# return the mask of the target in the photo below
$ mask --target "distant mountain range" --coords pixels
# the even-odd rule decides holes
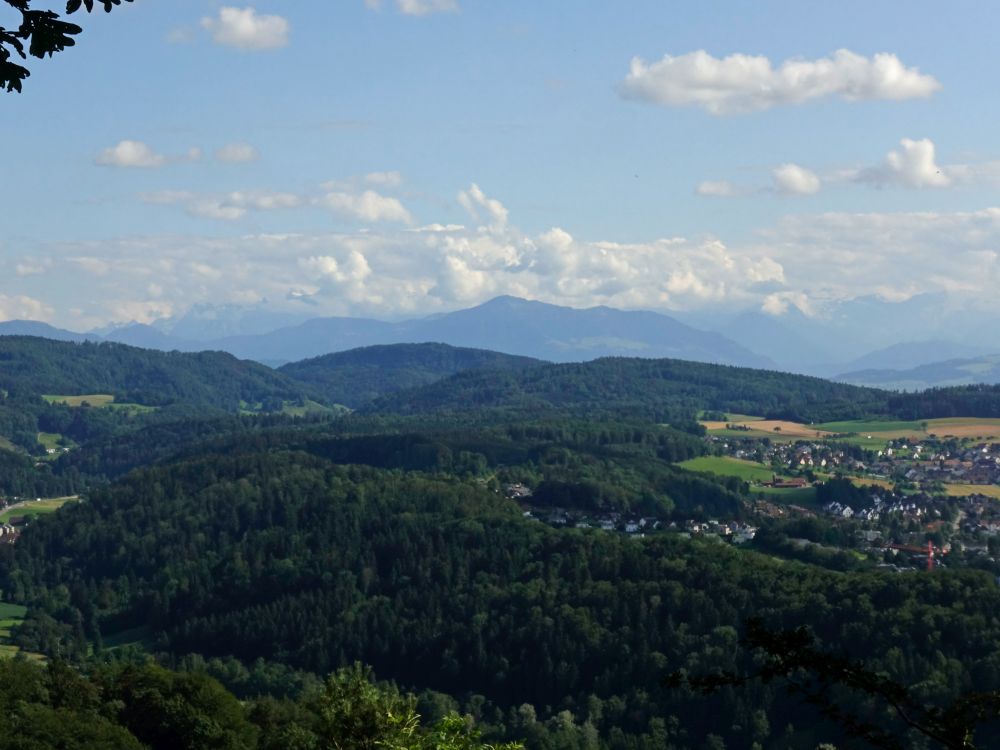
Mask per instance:
[[[936,387],[981,384],[1000,384],[1000,355],[994,354],[972,358],[961,358],[921,365],[906,369],[869,369],[845,373],[836,379],[847,383],[888,389],[913,391]]]
[[[360,318],[334,317],[318,318],[264,332],[207,339],[194,337],[192,326],[176,327],[193,335],[186,339],[164,331],[162,326],[134,324],[108,331],[103,336],[76,334],[51,328],[31,334],[64,340],[107,340],[145,348],[184,351],[218,350],[273,366],[365,346],[405,343],[439,342],[459,347],[470,347],[559,362],[580,361],[606,356],[634,356],[679,359],[773,369],[776,363],[721,334],[692,327],[669,316],[654,312],[618,310],[606,307],[576,309],[510,297],[500,297],[470,309],[402,322],[389,322]],[[12,334],[30,335],[23,322],[7,324]]]
[[[30,335],[65,341],[110,341],[162,351],[222,351],[273,367],[363,347],[433,342],[555,362],[585,361],[608,356],[667,358],[795,372],[857,383],[910,389],[971,382],[978,376],[990,378],[991,366],[966,362],[954,365],[955,360],[974,360],[1000,352],[1000,334],[994,335],[989,316],[975,315],[976,325],[935,297],[919,297],[897,305],[870,297],[844,303],[824,317],[806,315],[794,307],[779,317],[753,311],[732,315],[716,312],[666,314],[599,307],[578,309],[504,296],[469,309],[398,322],[346,317],[303,318],[302,314],[269,311],[260,307],[199,305],[180,318],[82,333],[63,330],[35,321],[0,322],[0,335]]]

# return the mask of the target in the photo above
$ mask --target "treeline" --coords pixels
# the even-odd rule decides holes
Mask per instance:
[[[674,360],[607,358],[585,363],[541,366],[517,372],[467,372],[425,387],[382,398],[365,410],[381,413],[421,413],[431,411],[497,410],[524,413],[546,409],[562,410],[583,416],[616,415],[659,421],[691,420],[701,410],[745,413],[810,422],[858,418],[881,412],[886,404],[886,392],[785,373]]]
[[[485,350],[456,347],[438,343],[371,346],[330,354],[285,365],[278,371],[300,382],[309,384],[329,402],[356,408],[387,394],[433,383],[460,372],[475,370],[518,370],[542,364],[540,360]]]
[[[175,672],[150,664],[116,664],[93,667],[84,674],[57,660],[44,667],[25,660],[0,660],[0,750],[253,750],[355,750],[384,747],[412,750],[516,750],[513,744],[504,749],[484,745],[468,719],[451,712],[432,722],[418,716],[416,697],[399,692],[392,684],[374,684],[370,672],[356,665],[339,671],[297,700],[261,698],[243,702],[204,672]]]
[[[222,352],[183,353],[148,350],[107,342],[72,343],[32,337],[0,336],[0,388],[14,395],[72,395],[107,394],[115,396],[116,401],[154,406],[182,403],[192,406],[212,407],[233,413],[246,408],[280,412],[284,401],[300,401],[314,394],[308,387],[257,363],[241,360]]]
[[[866,571],[839,573],[671,535],[637,539],[599,531],[557,530],[522,518],[520,509],[475,478],[337,464],[310,452],[274,449],[212,455],[134,472],[85,503],[33,524],[0,561],[0,583],[6,596],[33,608],[18,637],[26,648],[80,657],[118,632],[139,628],[152,648],[177,658],[193,653],[254,663],[258,658],[321,675],[359,660],[404,685],[446,693],[473,707],[495,737],[527,736],[534,747],[698,747],[712,734],[714,747],[810,746],[844,738],[838,729],[770,687],[705,697],[664,689],[663,676],[678,667],[698,673],[742,667],[748,657],[738,642],[742,622],[757,615],[774,627],[811,626],[825,645],[862,659],[906,684],[919,684],[926,699],[947,699],[968,688],[1000,688],[1000,662],[994,646],[1000,636],[1000,590],[990,576],[970,572],[882,575]]]

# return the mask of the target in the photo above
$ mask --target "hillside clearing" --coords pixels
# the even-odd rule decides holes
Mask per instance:
[[[115,399],[114,395],[106,394],[88,394],[86,395],[43,395],[42,398],[51,404],[60,404],[77,408],[87,405],[97,408],[106,407],[114,403]]]
[[[724,476],[734,476],[749,482],[771,481],[772,477],[772,470],[763,464],[734,458],[718,456],[703,456],[682,462],[678,466],[693,471],[708,472]]]
[[[68,496],[59,498],[52,498],[37,500],[28,500],[17,503],[0,512],[0,522],[5,523],[12,517],[45,515],[53,513],[62,507],[70,503],[79,501],[79,496]]]

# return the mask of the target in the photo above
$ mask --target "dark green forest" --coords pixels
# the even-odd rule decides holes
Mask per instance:
[[[910,397],[786,375],[672,361],[606,360],[580,365],[469,372],[383,398],[353,414],[241,413],[238,403],[266,391],[241,392],[206,359],[178,359],[173,403],[143,413],[46,404],[26,372],[10,377],[3,424],[73,436],[73,449],[44,461],[23,450],[0,450],[0,493],[44,496],[81,493],[84,501],[31,521],[15,544],[0,544],[0,600],[28,607],[10,636],[21,649],[50,658],[45,669],[17,662],[1,664],[29,699],[7,694],[6,736],[31,720],[52,732],[23,747],[332,747],[330,691],[360,691],[395,716],[421,714],[401,747],[446,747],[444,733],[461,747],[512,741],[544,749],[761,748],[864,747],[838,722],[774,684],[756,682],[703,694],[667,676],[751,672],[759,659],[741,637],[752,617],[774,629],[807,628],[820,645],[905,685],[920,702],[943,707],[969,691],[1000,691],[1000,590],[993,571],[970,569],[888,573],[848,556],[793,546],[791,536],[826,541],[838,530],[820,523],[773,522],[748,549],[673,532],[638,535],[541,523],[507,494],[509,485],[530,486],[534,511],[648,519],[662,527],[702,519],[742,519],[754,504],[748,485],[737,479],[689,472],[676,465],[709,450],[693,420],[700,410],[724,410],[812,419],[898,414]],[[892,732],[908,749],[939,747],[899,719],[877,696],[832,687],[839,706]],[[149,386],[113,366],[130,348],[69,345],[91,357],[99,373],[81,373],[81,394],[118,381],[122,398]],[[937,392],[938,408],[992,408],[989,388]],[[171,733],[204,720],[218,739],[181,739]],[[998,746],[1000,728],[987,722],[975,737],[978,747]],[[842,484],[819,486],[818,497],[845,499]],[[359,662],[392,684],[374,686]],[[71,703],[52,680],[70,684]]]
[[[329,402],[357,408],[384,395],[430,384],[461,372],[480,370],[519,370],[545,363],[532,358],[504,354],[486,350],[455,347],[444,344],[425,343],[372,346],[330,354],[285,365],[278,371],[297,381],[311,385]]]

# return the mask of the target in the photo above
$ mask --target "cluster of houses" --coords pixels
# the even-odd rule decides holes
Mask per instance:
[[[899,482],[930,490],[941,484],[1000,484],[1000,445],[982,443],[968,446],[959,446],[952,440],[945,441],[929,438],[919,443],[902,439],[888,442],[884,450],[866,451],[860,448],[805,440],[792,443],[781,443],[749,438],[745,439],[710,436],[708,440],[715,450],[727,456],[759,462],[785,472],[841,472],[854,475]],[[792,487],[791,479],[782,484],[767,486]]]
[[[892,496],[888,499],[876,495],[872,500],[872,506],[858,509],[836,501],[823,505],[823,511],[828,515],[840,518],[874,522],[879,520],[882,516],[894,513],[899,514],[904,518],[911,518],[917,520],[927,516],[929,511],[925,504],[909,498]],[[934,511],[939,517],[941,512]]]
[[[758,528],[742,522],[728,522],[715,520],[701,521],[692,519],[681,522],[672,521],[668,523],[658,518],[617,512],[600,513],[589,511],[534,506],[529,502],[534,492],[522,483],[512,483],[503,486],[503,492],[506,497],[517,501],[521,504],[523,517],[539,521],[555,527],[593,528],[608,532],[615,532],[642,537],[651,532],[666,531],[675,532],[689,537],[695,535],[714,536],[739,545],[753,540]]]

